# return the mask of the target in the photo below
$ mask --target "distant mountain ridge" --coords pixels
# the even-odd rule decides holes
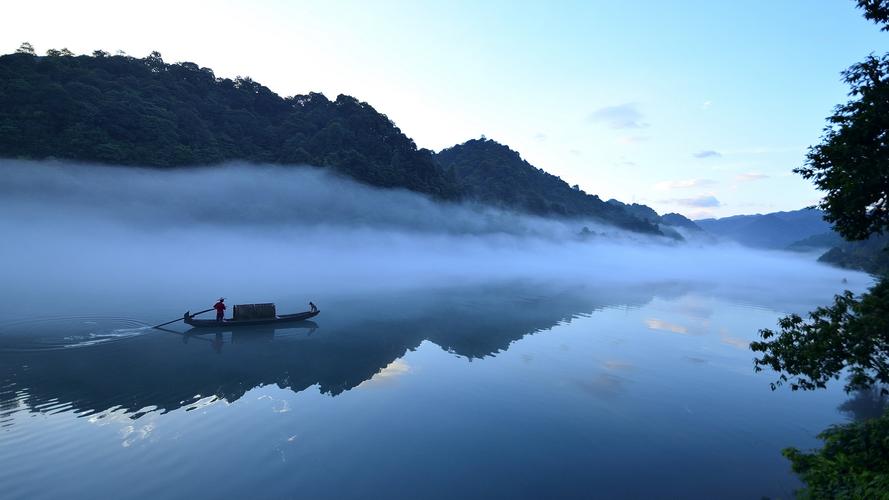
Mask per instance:
[[[409,189],[443,200],[474,200],[505,208],[544,216],[589,217],[633,231],[660,234],[657,225],[618,206],[608,204],[525,162],[515,151],[493,141],[475,140],[436,153],[418,147],[389,118],[354,97],[340,95],[333,101],[318,92],[284,98],[249,78],[217,78],[211,69],[188,62],[167,64],[156,51],[142,59],[96,51],[92,56],[76,56],[58,52],[48,57],[22,53],[0,56],[0,157],[39,159],[51,157],[115,164],[167,168],[239,160],[284,164],[307,164],[330,169],[376,187]]]
[[[779,249],[784,249],[798,241],[820,234],[832,232],[830,224],[823,219],[823,212],[815,209],[801,209],[801,210],[750,215],[740,215],[716,219],[711,218],[693,221],[700,227],[713,235],[731,240],[747,246],[758,248]]]
[[[889,234],[873,235],[868,240],[851,242],[845,241],[833,247],[820,257],[819,261],[847,268],[859,270],[878,275],[889,275]]]
[[[874,236],[864,241],[845,241],[823,218],[823,212],[816,209],[803,209],[801,210],[763,214],[733,216],[719,219],[706,219],[695,221],[700,227],[712,234],[748,246],[758,248],[807,252],[823,252],[818,261],[846,268],[859,270],[875,274],[889,274],[889,253],[885,250],[889,242],[889,235]]]

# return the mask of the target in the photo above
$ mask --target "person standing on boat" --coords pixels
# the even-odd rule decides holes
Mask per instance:
[[[223,321],[226,308],[226,306],[224,303],[224,298],[220,298],[217,302],[213,307],[216,311],[216,321]]]

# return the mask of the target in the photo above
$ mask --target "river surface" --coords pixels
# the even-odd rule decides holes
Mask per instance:
[[[862,276],[824,268],[824,276],[802,290],[788,290],[780,283],[761,283],[756,287],[721,287],[676,281],[602,287],[590,283],[555,285],[522,281],[333,296],[317,301],[322,311],[315,320],[277,329],[242,329],[203,333],[175,323],[163,331],[143,328],[182,314],[164,301],[90,315],[89,304],[78,304],[80,314],[20,317],[0,324],[0,480],[4,498],[664,498],[788,498],[799,484],[780,452],[785,446],[818,447],[815,435],[829,425],[848,421],[869,402],[844,395],[840,384],[819,392],[770,391],[771,373],[754,373],[749,342],[784,313],[814,307],[845,287],[839,276]],[[305,309],[288,296],[278,304],[281,313]]]

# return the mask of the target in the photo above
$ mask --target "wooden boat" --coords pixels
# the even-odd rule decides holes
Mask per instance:
[[[195,328],[218,328],[222,327],[227,328],[233,327],[248,326],[273,325],[277,324],[298,322],[313,318],[321,312],[317,310],[290,314],[275,315],[275,317],[243,319],[230,319],[221,321],[196,319],[187,312],[182,319],[185,323]]]

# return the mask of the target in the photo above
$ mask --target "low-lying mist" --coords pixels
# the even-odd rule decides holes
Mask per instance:
[[[865,275],[819,265],[810,258],[781,252],[765,252],[727,245],[699,245],[628,233],[590,221],[544,219],[473,204],[445,204],[408,191],[371,188],[317,168],[230,164],[223,166],[165,170],[85,165],[56,161],[40,162],[0,160],[0,231],[4,236],[0,252],[0,312],[9,317],[28,317],[37,314],[125,314],[136,303],[156,308],[161,316],[226,296],[234,303],[300,298],[324,299],[397,290],[460,287],[491,282],[536,282],[542,289],[575,283],[604,288],[648,283],[685,282],[780,310],[797,310],[847,288],[862,290],[870,281]],[[578,237],[584,225],[597,233],[592,239]]]

